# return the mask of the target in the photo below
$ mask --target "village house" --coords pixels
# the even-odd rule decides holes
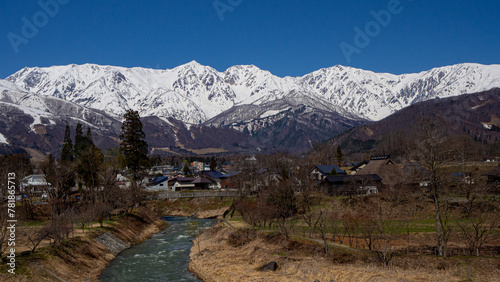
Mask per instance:
[[[311,180],[315,180],[319,183],[328,176],[331,175],[344,175],[346,174],[344,170],[340,169],[338,166],[334,165],[316,165],[310,170],[309,175]]]
[[[213,182],[211,186],[210,184],[210,189],[219,189],[222,187],[221,183],[224,176],[221,172],[217,171],[205,171],[201,173],[201,177],[202,176],[212,181]]]
[[[175,177],[168,180],[168,187],[171,187],[172,192],[173,191],[190,190],[194,190],[195,185],[191,182],[195,180],[195,178],[193,177]]]
[[[173,191],[192,190],[207,190],[216,185],[213,181],[208,179],[204,177],[175,177],[168,180],[168,187],[171,187],[172,192]]]
[[[204,177],[197,177],[196,179],[191,182],[195,185],[195,190],[208,190],[212,188],[210,187],[214,187],[214,182]]]
[[[195,172],[199,172],[204,171],[206,166],[203,162],[195,161],[190,164],[190,165],[193,171]]]
[[[355,175],[370,175],[375,174],[379,176],[382,180],[383,187],[386,187],[392,189],[403,184],[417,187],[418,186],[426,186],[428,183],[429,172],[418,163],[400,164],[395,164],[392,160],[389,155],[382,155],[380,156],[372,156],[367,165],[356,173]]]
[[[321,181],[321,185],[326,188],[328,194],[336,196],[343,195],[347,195],[351,196],[356,195],[365,195],[374,194],[378,193],[380,188],[383,186],[381,177],[375,174],[368,174],[364,175],[328,175]]]
[[[20,192],[23,193],[31,193],[41,195],[45,197],[47,196],[46,192],[52,189],[52,185],[46,181],[45,175],[43,174],[34,174],[26,177],[21,180],[20,185]]]
[[[164,176],[162,177],[158,177],[154,178],[151,182],[147,184],[146,189],[150,191],[164,191],[168,190],[168,176]]]
[[[382,183],[386,186],[391,188],[402,182],[404,178],[404,176],[400,166],[395,165],[395,164],[391,159],[389,155],[384,155],[380,156],[372,156],[369,161],[367,165],[356,173],[356,175],[372,175],[376,174],[382,179]]]

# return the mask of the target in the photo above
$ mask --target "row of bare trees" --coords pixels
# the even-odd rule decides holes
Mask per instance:
[[[246,173],[241,175],[240,182],[255,189],[255,197],[241,199],[236,205],[244,220],[257,227],[276,226],[286,239],[299,229],[304,233],[304,226],[296,226],[299,220],[306,225],[308,236],[320,238],[324,243],[325,254],[329,251],[329,242],[337,242],[359,248],[363,246],[372,251],[376,251],[383,265],[387,265],[396,251],[409,253],[420,247],[411,243],[414,220],[423,219],[422,214],[432,208],[435,225],[435,254],[444,257],[449,255],[448,244],[452,240],[462,246],[471,255],[480,255],[487,243],[498,239],[499,220],[497,215],[500,208],[479,171],[466,171],[466,161],[473,157],[470,152],[477,144],[469,142],[467,138],[448,136],[446,130],[429,120],[423,120],[416,135],[406,136],[405,142],[399,142],[395,135],[391,144],[398,144],[400,151],[406,154],[401,160],[418,162],[425,171],[425,177],[414,170],[401,177],[399,183],[392,187],[386,187],[379,195],[367,197],[352,197],[344,202],[340,201],[332,201],[324,196],[328,193],[308,179],[308,172],[315,162],[313,153],[311,158],[298,158],[284,154],[275,154],[271,156],[258,156],[256,163],[249,164],[242,160],[240,167],[247,168]],[[395,249],[394,238],[398,238],[399,246]],[[401,239],[406,240],[406,246],[401,246]],[[457,177],[453,172],[460,172]],[[370,199],[363,202],[359,199]]]

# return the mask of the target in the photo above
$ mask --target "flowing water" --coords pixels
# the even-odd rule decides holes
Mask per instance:
[[[99,281],[201,281],[188,270],[189,255],[192,245],[192,240],[200,230],[206,229],[215,223],[215,220],[207,219],[194,219],[182,217],[163,217],[170,225],[164,230],[159,233],[153,235],[150,239],[145,241],[139,245],[131,247],[118,255],[102,273]]]

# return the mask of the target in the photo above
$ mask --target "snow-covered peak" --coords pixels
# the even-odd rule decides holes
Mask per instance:
[[[278,77],[253,65],[237,65],[220,72],[209,66],[200,65],[196,60],[171,69],[159,70],[136,67],[130,68],[90,64],[78,65],[56,66],[44,68],[25,68],[7,78],[0,88],[16,87],[25,91],[56,97],[90,107],[102,110],[114,116],[121,116],[126,110],[131,108],[139,111],[143,115],[154,115],[164,118],[174,117],[188,123],[199,124],[237,105],[260,104],[276,100],[283,99],[295,91],[304,93],[319,104],[330,105],[333,112],[340,108],[356,116],[376,120],[382,119],[398,110],[417,102],[435,98],[482,91],[500,86],[500,65],[461,64],[436,68],[418,73],[397,75],[386,73],[378,73],[339,65],[321,69],[300,77]]]

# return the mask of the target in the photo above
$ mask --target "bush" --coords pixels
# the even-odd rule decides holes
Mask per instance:
[[[250,229],[239,229],[229,235],[228,240],[228,244],[233,247],[241,247],[254,240],[257,236],[255,231]]]

